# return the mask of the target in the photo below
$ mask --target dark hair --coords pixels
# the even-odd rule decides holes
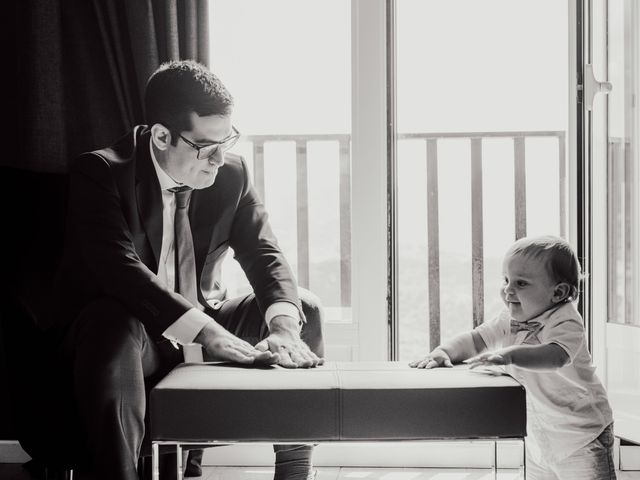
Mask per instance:
[[[566,283],[570,286],[570,299],[574,301],[578,299],[579,291],[579,283],[582,278],[581,269],[578,257],[569,243],[565,240],[559,237],[553,236],[539,236],[537,237],[526,237],[518,240],[508,250],[506,256],[510,256],[520,254],[524,256],[543,260],[549,274],[554,281]]]
[[[233,105],[233,98],[220,80],[208,68],[201,64],[190,60],[165,62],[151,75],[145,87],[144,104],[147,124],[151,126],[158,123],[168,128],[171,133],[173,146],[177,142],[179,133],[191,129],[190,113],[195,112],[198,116],[219,115],[228,115]]]

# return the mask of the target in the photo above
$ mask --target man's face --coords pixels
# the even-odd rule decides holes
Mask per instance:
[[[167,174],[175,181],[197,189],[209,187],[214,183],[219,168],[224,165],[224,152],[222,148],[217,148],[215,153],[208,158],[198,159],[198,150],[187,142],[202,147],[225,140],[233,135],[230,115],[223,116],[217,115],[204,116],[200,117],[192,111],[191,116],[191,130],[181,132],[182,138],[178,137],[176,144],[168,146],[166,153],[166,162],[164,166]]]
[[[501,295],[513,318],[518,321],[526,321],[535,317],[547,310],[555,304],[555,282],[551,279],[544,262],[539,259],[528,257],[520,254],[516,254],[505,258],[503,265],[504,284],[501,291]]]

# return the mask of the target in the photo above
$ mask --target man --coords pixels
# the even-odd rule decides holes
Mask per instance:
[[[138,480],[137,463],[143,449],[146,404],[145,393],[183,358],[176,345],[201,344],[205,360],[227,360],[247,364],[278,364],[284,367],[314,367],[322,363],[323,348],[319,305],[310,293],[302,290],[300,296],[293,276],[268,223],[266,213],[249,180],[246,163],[240,157],[226,153],[240,136],[232,123],[233,99],[219,79],[203,66],[191,61],[164,63],[150,78],[145,89],[146,126],[139,126],[109,148],[82,155],[71,165],[69,209],[65,251],[58,283],[59,304],[55,331],[60,332],[61,351],[73,376],[76,405],[96,472],[107,480]],[[311,446],[276,446],[276,479],[306,479],[310,474]],[[241,298],[227,300],[220,276],[221,263],[228,248],[232,248],[255,293]]]

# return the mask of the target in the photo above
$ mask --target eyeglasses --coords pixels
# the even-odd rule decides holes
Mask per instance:
[[[212,142],[206,145],[199,145],[194,143],[183,136],[179,135],[182,140],[191,147],[197,150],[197,160],[203,160],[208,159],[217,153],[219,148],[223,152],[225,152],[234,146],[240,137],[240,132],[232,125],[232,134],[222,141],[216,142]]]

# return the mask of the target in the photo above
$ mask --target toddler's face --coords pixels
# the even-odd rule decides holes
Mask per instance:
[[[554,292],[556,284],[548,273],[543,260],[516,254],[505,258],[503,265],[504,282],[501,295],[513,318],[518,321],[526,321],[537,316],[547,310],[555,304]]]

